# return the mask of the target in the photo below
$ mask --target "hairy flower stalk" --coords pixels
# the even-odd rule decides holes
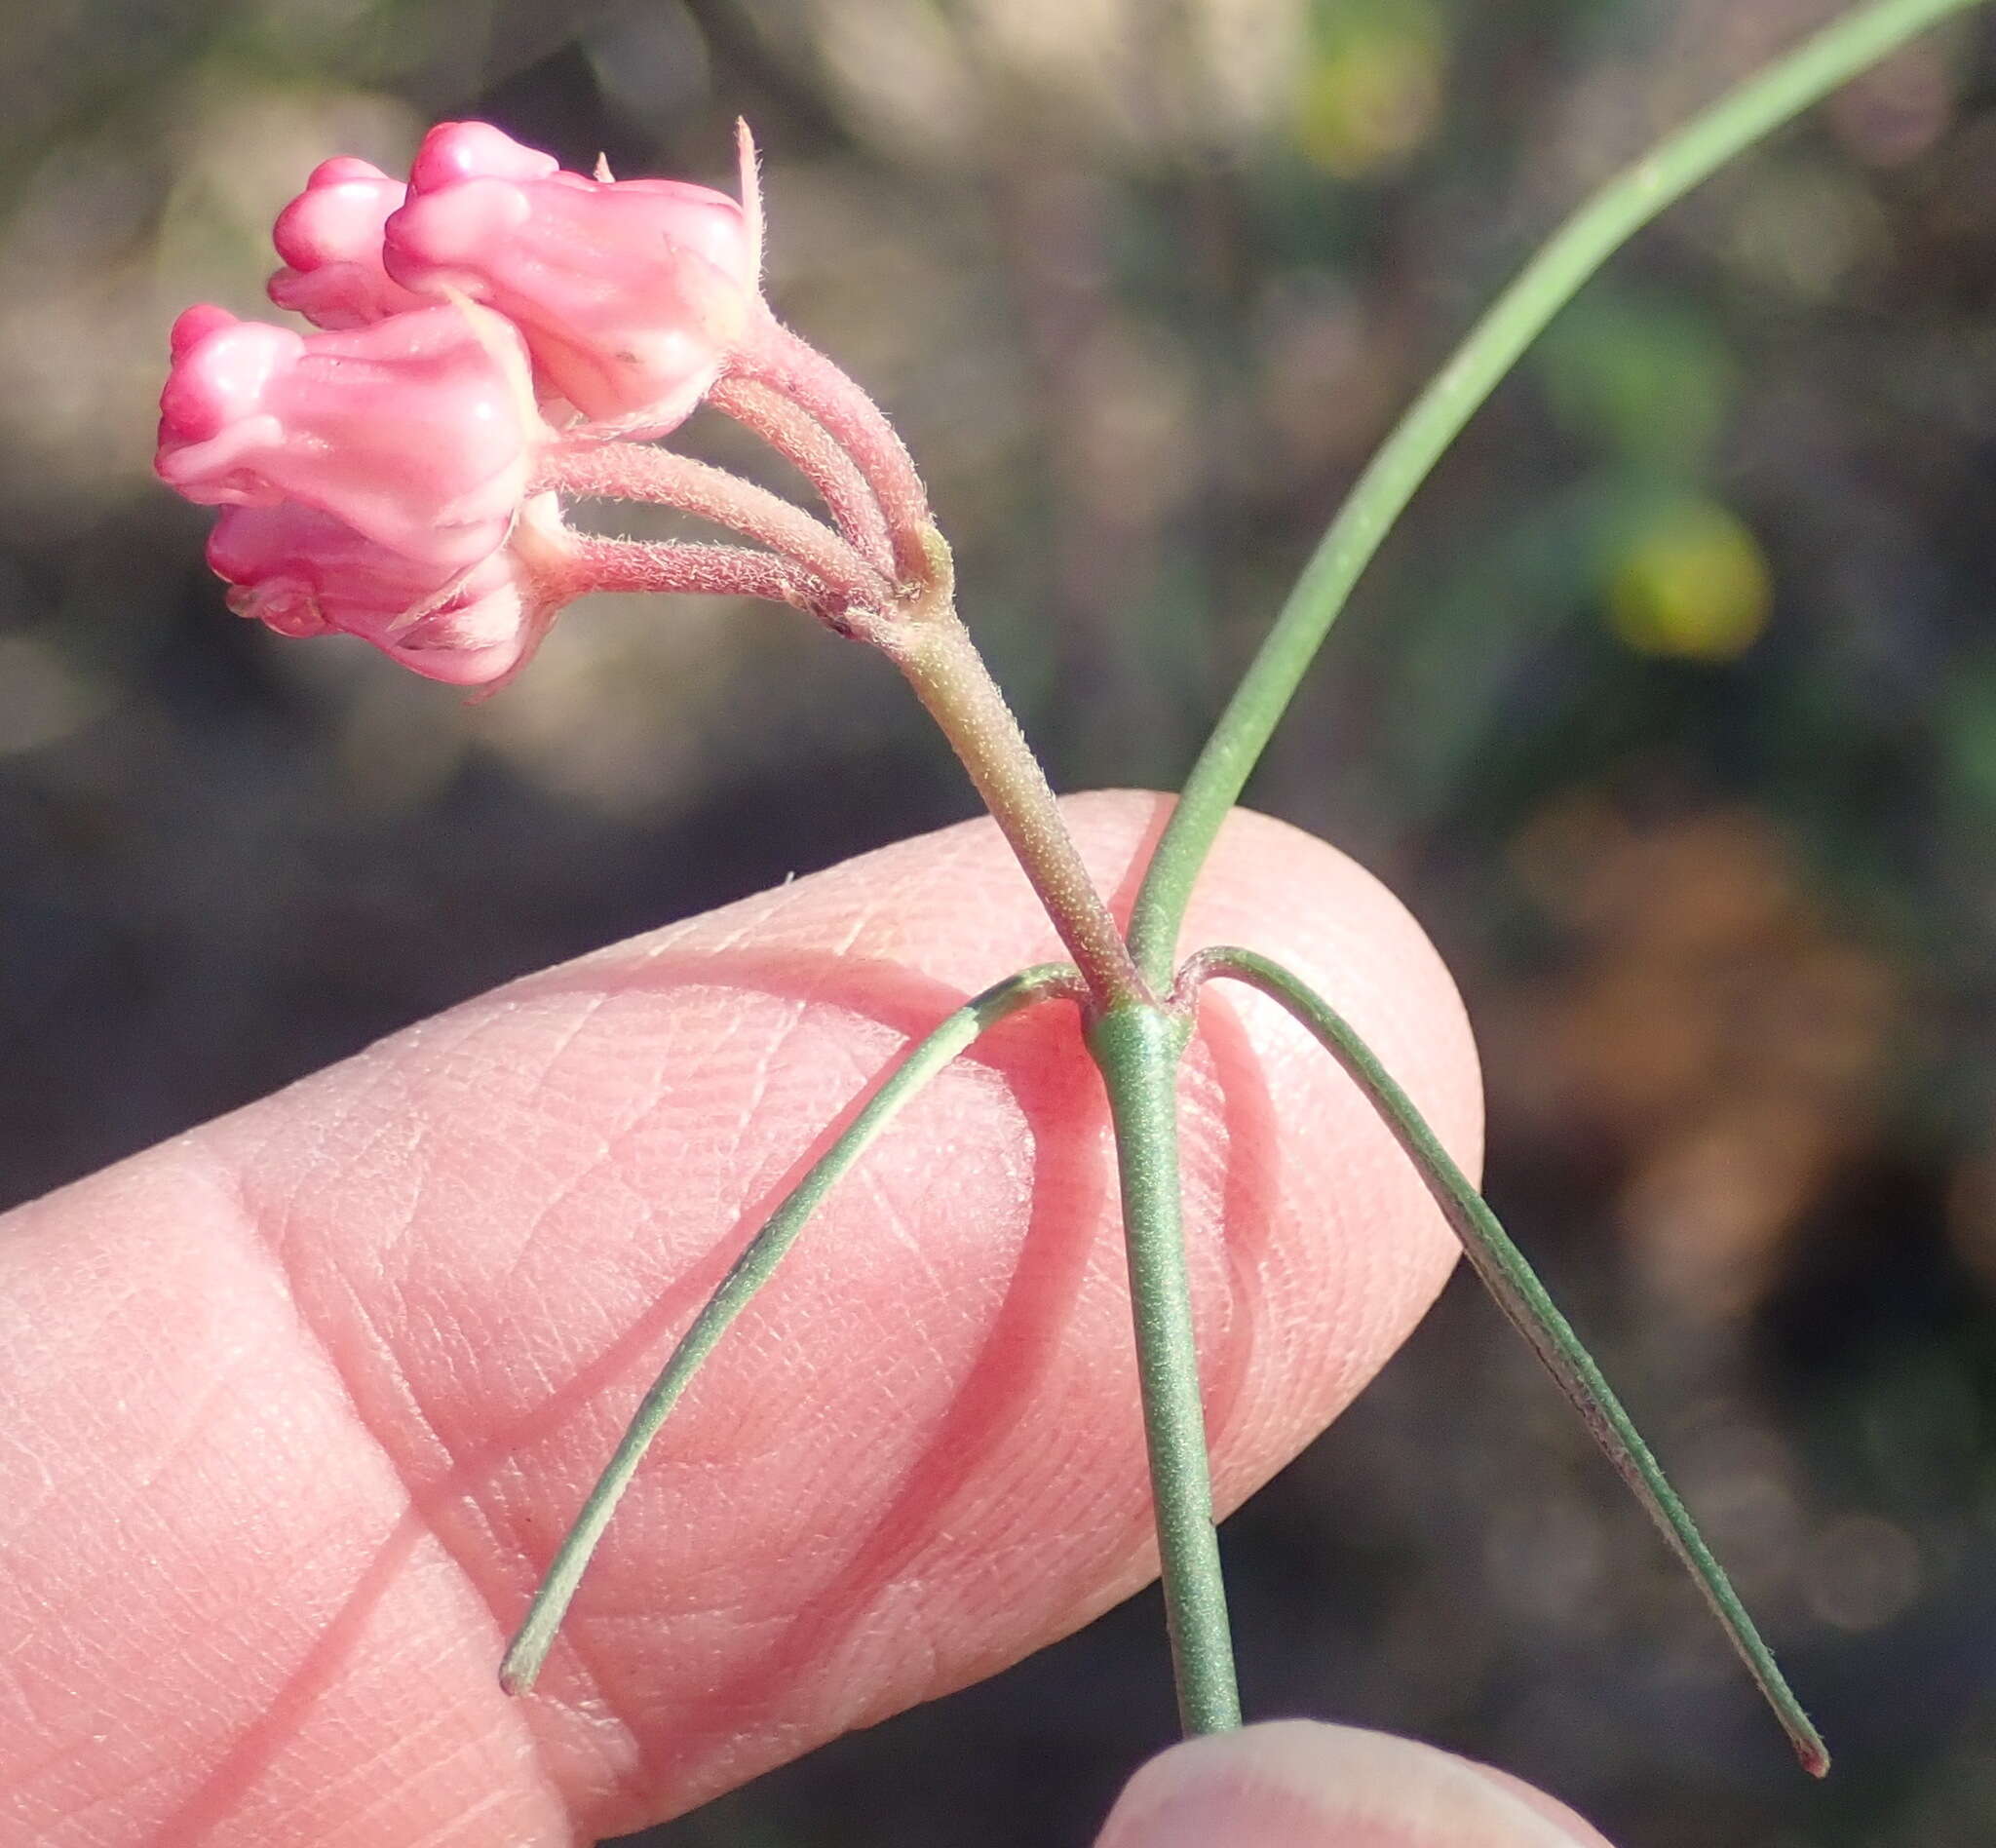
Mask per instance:
[[[1502,1306],[1563,1386],[1685,1561],[1813,1771],[1827,1765],[1821,1744],[1682,1505],[1571,1328],[1405,1097],[1324,1000],[1252,950],[1208,951],[1172,974],[1178,923],[1207,849],[1346,593],[1429,466],[1529,339],[1619,242],[1727,156],[1966,0],[1874,0],[1728,97],[1584,207],[1485,319],[1369,468],[1209,746],[1149,869],[1127,942],[1068,837],[1045,776],[955,611],[950,559],[907,449],[864,391],[771,314],[759,289],[763,228],[753,145],[740,133],[741,199],[680,182],[579,174],[481,123],[443,123],[426,137],[405,182],[347,157],[324,163],[278,220],[271,298],[315,325],[306,334],[197,306],[175,324],[156,469],[189,500],[222,509],[208,551],[233,609],[289,636],[351,634],[431,678],[489,689],[519,672],[564,604],[595,589],[752,597],[795,607],[892,659],[964,762],[1073,960],[1015,976],[968,1002],[904,1057],[748,1247],[682,1339],[545,1576],[501,1671],[510,1690],[530,1687],[626,1482],[703,1358],[748,1303],[828,1189],[926,1081],[998,1020],[1051,998],[1080,1003],[1084,1039],[1103,1076],[1115,1130],[1159,1552],[1183,1724],[1194,1733],[1238,1725],[1240,1713],[1215,1534],[1180,1216],[1175,1079],[1205,980],[1246,981],[1282,1003],[1340,1063],[1393,1129]],[[812,485],[829,523],[756,484],[656,445],[705,402],[761,438]],[[577,499],[660,505],[718,525],[745,543],[640,543],[575,531],[565,514]]]
[[[946,558],[938,534],[933,540],[937,579],[911,619],[877,624],[864,635],[893,659],[963,762],[1085,979],[1096,1010],[1152,1002],[1125,942],[1079,856],[1037,759],[950,601]]]
[[[888,581],[836,532],[786,500],[730,473],[662,448],[633,443],[569,440],[542,448],[533,484],[576,498],[634,501],[674,509],[730,528],[768,547],[809,575],[823,590],[851,607],[885,611],[895,595]]]
[[[769,386],[724,373],[707,396],[709,405],[737,421],[792,463],[814,487],[845,538],[882,576],[891,578],[896,570],[894,549],[880,505],[857,464],[814,417]]]
[[[926,535],[934,530],[925,491],[905,445],[876,405],[833,364],[766,313],[730,368],[738,377],[762,386],[818,421],[851,459],[874,496],[886,527],[896,566],[911,587],[928,582],[933,557]]]
[[[597,592],[682,594],[748,598],[783,603],[829,621],[825,604],[825,587],[807,571],[792,562],[750,548],[696,543],[668,543],[620,540],[573,534],[571,542],[574,581]]]

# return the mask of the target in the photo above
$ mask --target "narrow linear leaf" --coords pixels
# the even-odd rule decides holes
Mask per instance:
[[[1226,978],[1249,985],[1279,1003],[1329,1052],[1390,1128],[1462,1242],[1467,1258],[1507,1318],[1517,1328],[1579,1412],[1593,1438],[1684,1563],[1785,1732],[1805,1769],[1819,1778],[1828,1770],[1828,1753],[1716,1559],[1592,1356],[1480,1196],[1459,1170],[1406,1095],[1344,1019],[1299,978],[1265,956],[1243,948],[1223,946],[1204,950],[1186,963],[1179,992],[1190,995],[1206,979]]]
[[[678,1342],[557,1552],[502,1662],[499,1680],[509,1694],[528,1691],[537,1677],[583,1574],[621,1498],[654,1438],[706,1358],[765,1283],[830,1190],[912,1099],[956,1058],[999,1022],[1040,1002],[1078,992],[1079,973],[1068,965],[1040,965],[1019,973],[972,998],[906,1053],[836,1141],[821,1156],[745,1249]]]
[[[1871,0],[1744,82],[1605,184],[1573,212],[1482,316],[1391,432],[1363,472],[1311,558],[1205,746],[1153,856],[1132,914],[1130,943],[1140,972],[1156,987],[1168,981],[1187,902],[1210,847],[1355,584],[1437,461],[1529,345],[1602,264],[1638,230],[1736,155],[1934,23],[1983,0]]]

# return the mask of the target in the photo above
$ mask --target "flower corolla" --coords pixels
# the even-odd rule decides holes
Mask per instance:
[[[748,334],[759,306],[757,238],[751,213],[734,199],[706,187],[666,179],[601,180],[569,172],[484,123],[447,123],[431,130],[412,167],[406,201],[384,223],[386,275],[412,292],[452,289],[502,314],[520,329],[546,391],[625,435],[662,435],[683,421],[713,383],[729,355]]]
[[[227,507],[211,532],[207,555],[211,568],[230,586],[229,608],[290,637],[345,633],[363,638],[421,675],[457,685],[485,685],[507,677],[527,660],[559,604],[559,573],[549,569],[562,555],[561,531],[553,494],[529,501],[508,542],[465,570],[449,570],[377,544],[326,514],[296,503]]]
[[[680,181],[586,177],[482,123],[448,123],[427,135],[404,182],[357,158],[325,161],[277,219],[271,299],[315,324],[313,332],[244,321],[218,306],[192,307],[175,322],[154,468],[188,500],[224,509],[208,547],[211,566],[231,585],[230,607],[288,635],[352,633],[430,677],[472,685],[507,678],[531,653],[557,608],[597,581],[698,590],[734,582],[815,610],[833,597],[879,601],[873,564],[762,490],[697,462],[669,463],[632,440],[672,430],[732,366],[752,374],[764,342],[792,342],[759,298],[760,220],[751,143],[742,130],[743,200]],[[577,539],[554,491],[655,499],[727,525],[779,555]],[[855,465],[778,420],[852,532]]]
[[[173,367],[164,395],[156,469],[161,478],[196,504],[269,506],[291,500],[331,516],[375,542],[422,560],[462,568],[488,555],[502,542],[526,490],[539,424],[517,333],[499,318],[468,304],[443,304],[343,331],[305,335],[204,306],[186,310],[174,327]]]
[[[268,294],[275,305],[299,313],[323,329],[358,327],[434,301],[392,281],[383,265],[383,225],[406,199],[406,186],[362,159],[341,156],[323,162],[308,178],[306,190],[282,211],[273,228],[273,242],[285,265],[269,278]]]

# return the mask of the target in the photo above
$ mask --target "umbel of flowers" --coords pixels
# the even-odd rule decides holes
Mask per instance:
[[[843,374],[777,323],[760,295],[760,215],[752,145],[741,135],[742,199],[680,181],[576,174],[484,123],[441,124],[426,136],[404,183],[353,157],[326,161],[276,221],[271,299],[314,324],[305,333],[198,305],[176,322],[155,466],[188,500],[223,508],[207,553],[236,610],[291,636],[346,632],[437,680],[489,687],[518,671],[563,604],[595,588],[755,595],[799,606],[851,633],[908,609],[937,588],[941,555],[912,465],[877,410]],[[725,473],[650,446],[707,401],[742,420],[790,457],[819,488],[829,523]],[[754,544],[633,544],[576,533],[563,520],[563,497],[620,497],[677,507],[726,526]]]

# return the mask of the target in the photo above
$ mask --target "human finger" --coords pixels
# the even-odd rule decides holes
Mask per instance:
[[[1057,946],[988,822],[913,840],[483,996],[282,1094],[20,1211],[0,1245],[4,1537],[11,1569],[0,1583],[0,1796],[36,1841],[557,1842],[625,1829],[688,1806],[821,1741],[987,1675],[1085,1622],[1155,1571],[1110,1146],[1099,1087],[1064,1003],[1004,1026],[925,1095],[847,1180],[693,1387],[617,1518],[535,1696],[510,1702],[492,1678],[503,1638],[662,1353],[753,1228],[901,1048],[972,990]],[[1236,1504],[1332,1418],[1418,1320],[1454,1251],[1417,1177],[1336,1071],[1259,996],[1214,993],[1183,1087],[1188,1238],[1218,1496]],[[1474,1051],[1448,977],[1405,910],[1350,861],[1288,827],[1242,814],[1221,836],[1187,940],[1252,942],[1320,984],[1378,1048],[1472,1171],[1480,1133]],[[1126,900],[1168,800],[1121,792],[1065,805],[1095,877]]]

